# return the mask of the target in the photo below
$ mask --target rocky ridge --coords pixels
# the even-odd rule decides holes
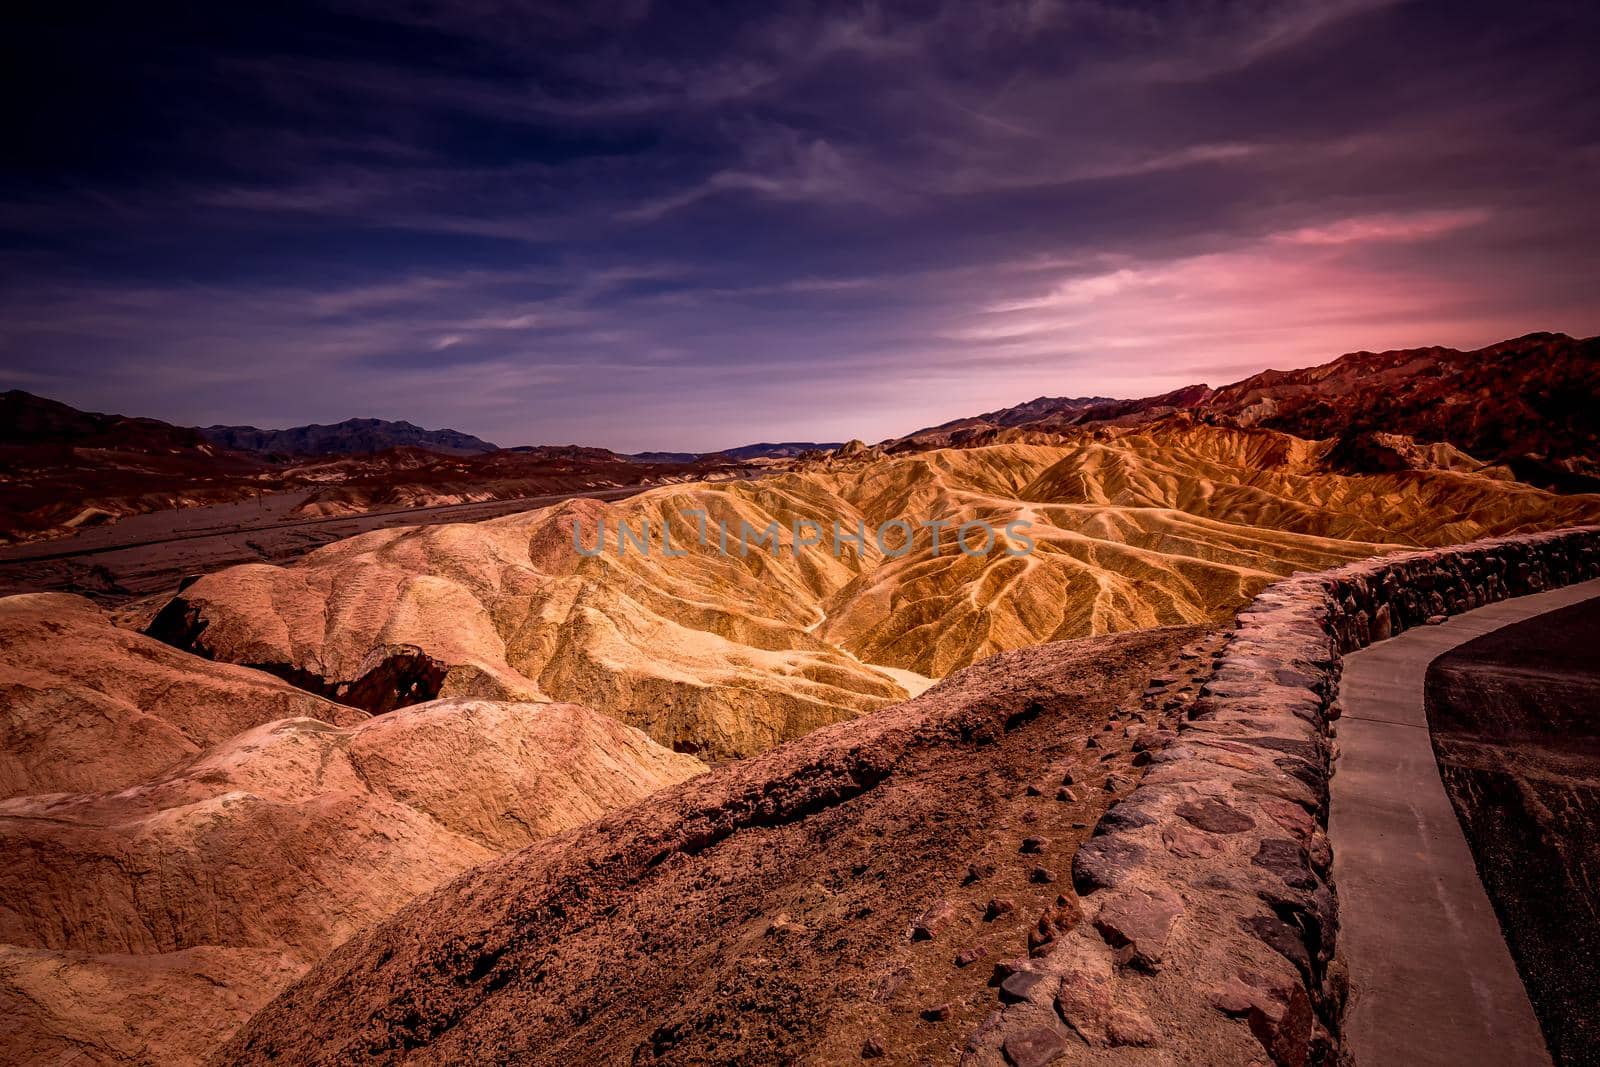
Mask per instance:
[[[1060,434],[1085,426],[1144,424],[1180,411],[1217,424],[1274,429],[1306,438],[1352,441],[1358,451],[1372,435],[1403,435],[1423,445],[1450,444],[1486,466],[1505,466],[1521,480],[1570,492],[1593,492],[1600,488],[1600,426],[1593,401],[1593,383],[1600,372],[1600,338],[1575,339],[1560,333],[1534,333],[1466,352],[1443,347],[1351,353],[1324,364],[1294,371],[1267,370],[1218,389],[1196,384],[1159,396],[1128,400],[1040,400],[919,431],[884,444],[890,451],[984,444],[1005,430]]]

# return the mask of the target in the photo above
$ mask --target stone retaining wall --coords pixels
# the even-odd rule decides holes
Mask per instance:
[[[1135,792],[1109,810],[1073,861],[1073,878],[1086,918],[1048,954],[1023,965],[1040,979],[1009,985],[1027,991],[987,1021],[972,1039],[965,1062],[1035,1067],[1087,1042],[1093,1062],[1330,1064],[1337,1061],[1345,981],[1334,951],[1338,915],[1326,826],[1340,656],[1413,627],[1494,601],[1600,576],[1600,527],[1585,527],[1368,560],[1275,583],[1247,605],[1175,740],[1157,753]]]

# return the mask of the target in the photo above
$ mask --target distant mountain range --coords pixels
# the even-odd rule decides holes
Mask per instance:
[[[318,457],[366,455],[400,447],[412,447],[446,455],[468,455],[498,451],[497,445],[452,429],[428,430],[409,422],[354,418],[332,425],[315,424],[278,430],[244,426],[181,427],[154,419],[82,411],[60,402],[19,390],[0,393],[0,444],[112,449],[135,452],[172,452],[198,449],[207,444],[219,449],[268,457]]]
[[[430,430],[406,421],[360,419],[279,429],[238,426],[180,427],[159,420],[88,412],[17,389],[0,394],[0,464],[10,475],[0,496],[0,544],[58,534],[134,514],[247,499],[264,491],[311,490],[301,507],[316,515],[358,513],[375,508],[416,507],[600,490],[673,481],[736,476],[754,460],[788,457],[837,446],[808,442],[759,443],[713,453],[653,452],[627,456],[602,448],[573,445],[532,445],[506,449],[454,429]]]
[[[756,459],[792,458],[808,451],[831,451],[841,447],[841,442],[822,443],[812,442],[762,442],[708,453],[677,452],[646,452],[631,454],[624,457],[637,462],[652,463],[680,463],[708,461],[745,462]]]
[[[415,447],[447,455],[468,455],[498,451],[498,446],[472,435],[451,429],[428,430],[406,421],[352,418],[332,425],[315,424],[278,430],[262,429],[250,426],[209,426],[198,430],[205,438],[220,447],[263,455],[310,457],[362,455],[397,447]]]
[[[1323,365],[1292,371],[1269,370],[1215,390],[1201,383],[1156,396],[1133,400],[1042,397],[1018,406],[926,428],[883,444],[888,452],[979,444],[1008,429],[1057,433],[1076,427],[1149,422],[1184,410],[1203,420],[1274,429],[1307,438],[1339,438],[1351,442],[1376,434],[1403,434],[1423,443],[1446,442],[1485,462],[1508,465],[1519,479],[1568,491],[1600,491],[1600,404],[1596,403],[1600,369],[1600,338],[1576,339],[1560,333],[1534,333],[1469,352],[1440,347],[1347,354]],[[1378,465],[1382,458],[1353,444],[1346,454],[1359,452]]]
[[[371,418],[271,431],[239,426],[181,427],[151,419],[87,412],[18,390],[0,393],[0,463],[10,474],[0,498],[0,541],[43,536],[132,513],[240,499],[261,491],[316,486],[326,508],[400,507],[726,476],[741,465],[841,447],[819,442],[761,442],[712,453],[647,452],[630,455],[571,445],[503,449],[469,434]],[[1048,397],[934,426],[881,444],[873,453],[984,445],[1009,434],[1067,434],[1083,428],[1149,423],[1175,415],[1217,425],[1278,430],[1305,438],[1336,439],[1327,459],[1346,472],[1398,471],[1416,466],[1419,445],[1448,444],[1527,483],[1566,492],[1600,492],[1600,338],[1577,339],[1558,333],[1534,333],[1468,352],[1439,347],[1349,354],[1317,367],[1288,371],[1269,370],[1218,389],[1200,383],[1146,398]]]
[[[279,430],[216,426],[200,430],[149,419],[86,412],[15,389],[0,395],[0,467],[7,475],[0,490],[0,544],[51,536],[137,514],[246,500],[268,493],[296,490],[306,493],[295,514],[314,517],[605,490],[679,480],[732,476],[732,462],[638,462],[604,449],[569,446],[541,446],[504,450],[476,437],[453,430],[430,431],[410,423],[368,419]]]
[[[502,451],[496,444],[454,429],[429,430],[409,422],[356,417],[333,424],[313,424],[282,429],[264,429],[252,426],[218,425],[197,428],[179,427],[159,420],[80,411],[66,404],[19,390],[0,393],[0,443],[115,448],[127,451],[174,451],[206,445],[261,457],[289,459],[368,455],[396,448],[417,448],[443,455],[464,456]],[[621,459],[654,464],[708,461],[741,462],[763,458],[790,458],[807,451],[830,451],[841,446],[839,442],[763,442],[707,453],[654,451],[623,455],[594,447],[541,445],[519,446],[504,451],[550,454],[564,448],[572,459]]]

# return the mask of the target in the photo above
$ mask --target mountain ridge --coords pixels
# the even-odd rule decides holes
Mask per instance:
[[[757,459],[794,458],[806,452],[821,451],[831,451],[842,446],[843,442],[809,442],[787,441],[783,442],[759,442],[711,452],[684,452],[650,451],[622,455],[624,458],[639,462],[694,462],[703,460],[742,461]]]
[[[246,425],[215,425],[198,428],[198,433],[214,444],[235,450],[264,455],[304,456],[361,455],[401,446],[418,447],[448,455],[464,455],[497,451],[497,446],[473,435],[452,429],[429,430],[405,420],[395,421],[371,418],[350,418],[334,424],[310,424],[282,429],[263,429]]]
[[[1571,493],[1600,490],[1600,410],[1593,404],[1593,382],[1600,377],[1600,337],[1579,338],[1542,330],[1466,351],[1441,346],[1348,353],[1325,363],[1293,370],[1268,369],[1217,389],[1198,383],[1155,396],[1130,400],[1038,399],[1009,408],[933,426],[882,443],[888,452],[983,444],[1005,429],[1057,434],[1075,426],[1143,424],[1181,410],[1210,421],[1282,431],[1302,438],[1356,441],[1374,434],[1402,434],[1421,445],[1450,444],[1488,464],[1506,464],[1521,480]]]
[[[208,443],[199,431],[154,419],[86,411],[18,388],[0,393],[0,446],[30,445],[96,447],[114,447],[131,451],[173,451],[198,448]]]

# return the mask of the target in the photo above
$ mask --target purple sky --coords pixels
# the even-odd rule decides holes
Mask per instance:
[[[0,42],[8,162],[0,186],[0,387],[20,387],[83,407],[196,423],[293,424],[367,415],[458,428],[504,444],[574,442],[626,449],[716,449],[755,440],[878,438],[1043,395],[1137,395],[1323,361],[1346,351],[1437,344],[1472,347],[1534,330],[1600,334],[1600,15],[1592,2],[1499,4],[1321,0],[1123,4],[1100,2],[691,6],[628,2],[540,7],[487,1],[358,0],[239,13],[224,3],[174,16],[123,4],[94,19],[25,15]]]

